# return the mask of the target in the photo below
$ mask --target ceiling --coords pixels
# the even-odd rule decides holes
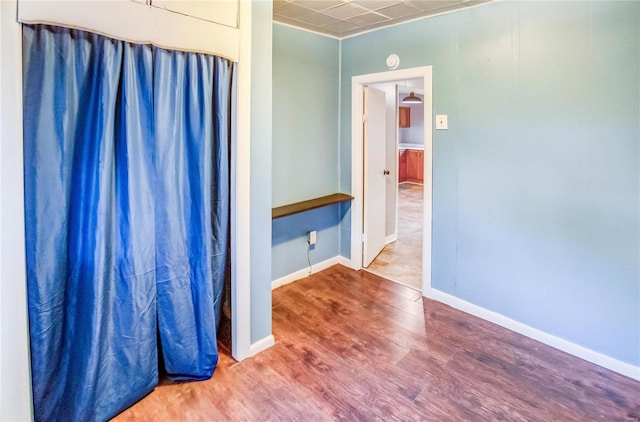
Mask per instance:
[[[273,7],[273,15],[274,21],[340,38],[413,19],[461,9],[492,1],[493,0],[274,0]]]

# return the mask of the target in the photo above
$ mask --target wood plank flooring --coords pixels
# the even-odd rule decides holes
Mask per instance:
[[[223,351],[213,379],[207,381],[158,386],[154,392],[117,417],[116,421],[315,421],[337,420],[360,421],[487,421],[496,420],[525,421],[638,421],[640,416],[640,383],[439,303],[421,298],[419,292],[363,271],[356,272],[339,265],[273,291],[273,330],[277,345],[239,364]]]

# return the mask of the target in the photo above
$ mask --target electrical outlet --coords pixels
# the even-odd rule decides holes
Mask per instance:
[[[308,232],[308,241],[309,245],[315,245],[316,243],[317,232],[315,231],[312,231]]]

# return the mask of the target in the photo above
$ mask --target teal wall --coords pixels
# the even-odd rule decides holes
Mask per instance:
[[[432,276],[434,288],[538,329],[639,367],[640,362],[640,2],[531,2],[501,2],[397,26],[342,41],[341,140],[341,188],[348,193],[350,188],[351,131],[351,77],[385,70],[385,58],[393,52],[399,55],[402,68],[433,65],[433,114],[449,114],[449,131],[433,131],[433,233]],[[348,211],[342,225],[341,253],[349,257]]]
[[[277,24],[273,28],[273,145],[272,190],[273,206],[280,206],[338,192],[339,161],[338,156],[338,119],[339,41]],[[317,230],[317,244],[310,251],[309,258],[313,264],[337,256],[339,252],[339,224],[341,215],[339,206],[332,206],[275,220],[272,226],[272,280],[307,267],[307,231]]]
[[[272,85],[271,81],[272,55],[271,29],[272,9],[272,2],[253,2],[251,8],[252,23],[251,68],[251,157],[250,196],[251,218],[250,262],[251,340],[252,344],[263,339],[272,334],[271,315],[271,285],[269,276],[271,265],[271,193],[272,185],[271,181],[272,111]]]

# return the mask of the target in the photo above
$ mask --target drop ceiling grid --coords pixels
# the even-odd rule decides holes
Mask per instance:
[[[492,0],[274,0],[273,17],[275,21],[310,30],[339,38],[364,32],[377,28],[417,18],[465,8],[488,2]]]

